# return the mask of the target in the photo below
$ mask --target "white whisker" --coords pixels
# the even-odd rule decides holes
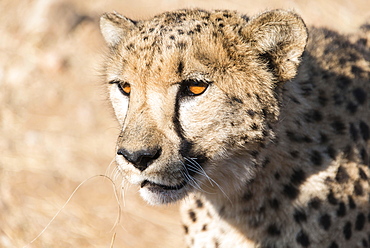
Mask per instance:
[[[201,175],[205,176],[210,183],[213,188],[213,184],[215,184],[225,196],[231,203],[231,200],[223,189],[215,180],[208,176],[208,175],[203,168],[199,163],[195,161],[198,158],[191,158],[185,157],[184,159],[189,162],[191,163],[189,164],[188,162],[188,164],[190,168],[187,168],[187,169],[200,175]]]

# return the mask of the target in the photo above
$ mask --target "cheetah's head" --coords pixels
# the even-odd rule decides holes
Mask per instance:
[[[133,21],[116,13],[104,14],[101,19],[101,31],[110,49],[105,68],[106,81],[109,87],[110,96],[121,130],[118,140],[116,161],[120,171],[128,182],[139,185],[141,194],[145,200],[152,204],[169,203],[183,198],[188,192],[196,190],[212,195],[231,195],[255,175],[254,155],[273,138],[273,127],[279,117],[279,98],[277,91],[281,84],[295,76],[300,59],[306,44],[307,32],[303,22],[295,13],[279,10],[266,12],[254,18],[250,19],[235,12],[226,11],[180,10],[159,15],[148,21]]]

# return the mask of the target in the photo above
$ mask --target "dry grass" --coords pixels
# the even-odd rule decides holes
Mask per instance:
[[[161,11],[187,7],[218,8],[234,9],[251,14],[270,8],[283,8],[294,9],[301,14],[309,24],[325,25],[348,33],[370,16],[370,7],[367,0],[269,1],[226,0],[222,1],[182,1],[100,1],[4,0],[0,2],[1,15],[0,20],[0,163],[0,247],[23,247],[36,237],[63,205],[72,192],[82,181],[95,175],[104,174],[111,175],[109,166],[114,155],[115,137],[119,131],[108,104],[98,71],[105,45],[98,31],[98,17],[103,12],[116,10],[132,18],[148,17]],[[127,189],[122,205],[122,214],[120,224],[114,229],[118,208],[111,182],[101,177],[94,177],[82,185],[70,202],[42,235],[30,247],[109,247],[113,234],[118,232],[113,247],[182,247],[182,235],[177,206],[163,207],[149,207],[136,195],[137,188]],[[117,188],[121,188],[117,180]]]

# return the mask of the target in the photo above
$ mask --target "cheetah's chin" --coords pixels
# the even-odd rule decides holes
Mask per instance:
[[[179,200],[183,198],[187,193],[186,187],[187,183],[185,182],[182,183],[174,186],[171,186],[159,184],[146,180],[141,183],[140,193],[143,199],[148,202],[148,203],[153,205],[166,204],[174,202]]]

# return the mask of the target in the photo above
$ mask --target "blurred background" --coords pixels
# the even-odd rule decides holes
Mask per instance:
[[[105,88],[99,73],[106,47],[99,33],[99,17],[103,12],[117,11],[133,19],[148,18],[160,12],[179,8],[196,7],[211,9],[232,9],[251,15],[271,8],[284,8],[296,10],[309,25],[326,26],[345,33],[351,33],[370,16],[370,5],[368,0],[303,0],[299,1],[265,0],[260,1],[244,0],[195,0],[191,1],[171,0],[84,0],[0,0],[0,31],[0,247],[179,247],[183,247],[182,231],[177,205],[162,207],[147,206],[139,197],[135,187],[125,187],[120,203],[122,208],[120,222],[115,226],[119,210],[112,184],[108,179],[94,175],[114,176],[114,164],[111,164],[114,154],[115,140],[119,130],[108,102]],[[29,244],[35,238],[62,207],[76,187],[89,178],[78,190],[67,205],[37,240]],[[121,192],[120,180],[115,180],[117,188]]]

